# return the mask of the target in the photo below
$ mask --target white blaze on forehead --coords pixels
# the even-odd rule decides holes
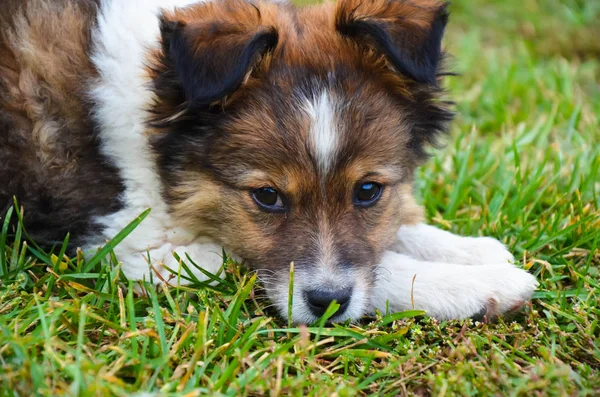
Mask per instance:
[[[311,119],[311,123],[309,135],[310,147],[317,162],[318,168],[322,175],[326,175],[333,163],[338,150],[339,138],[335,112],[336,108],[331,96],[324,90],[320,95],[307,102],[306,110]]]

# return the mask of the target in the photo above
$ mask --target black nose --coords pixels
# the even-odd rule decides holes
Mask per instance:
[[[315,316],[321,317],[325,312],[334,299],[340,306],[336,314],[342,314],[347,309],[352,293],[352,287],[338,290],[311,290],[305,291],[306,300],[311,311]]]

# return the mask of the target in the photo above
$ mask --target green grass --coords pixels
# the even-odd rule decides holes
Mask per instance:
[[[0,396],[57,395],[107,395],[130,396],[136,391],[159,391],[166,395],[404,395],[596,395],[600,389],[600,58],[600,3],[594,1],[554,0],[490,1],[454,0],[447,46],[453,54],[452,69],[462,74],[447,81],[452,95],[457,102],[458,118],[446,148],[438,152],[420,172],[419,190],[431,223],[464,235],[490,235],[502,239],[542,283],[529,308],[514,318],[490,324],[457,321],[441,323],[415,313],[384,315],[353,325],[288,328],[288,323],[263,313],[268,304],[253,276],[227,259],[225,265],[227,277],[215,286],[197,284],[189,288],[149,290],[146,297],[133,295],[133,288],[124,280],[114,259],[71,257],[46,255],[26,240],[25,230],[1,231],[0,248]]]

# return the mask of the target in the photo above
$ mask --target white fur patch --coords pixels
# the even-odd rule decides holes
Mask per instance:
[[[306,110],[311,119],[311,126],[309,135],[310,145],[316,160],[320,172],[325,176],[329,170],[334,161],[338,151],[339,139],[339,133],[335,115],[335,105],[327,92],[323,91],[313,102],[307,101]]]
[[[145,72],[145,58],[147,51],[159,45],[159,22],[158,17],[160,10],[188,5],[199,1],[183,0],[103,0],[98,18],[98,26],[93,36],[94,44],[93,61],[101,76],[91,90],[97,105],[95,115],[100,126],[101,150],[118,168],[125,187],[123,197],[124,207],[120,212],[96,219],[104,228],[102,240],[110,239],[147,208],[152,208],[151,213],[137,229],[114,249],[118,259],[123,262],[123,271],[129,278],[136,279],[149,278],[148,251],[153,262],[166,264],[176,269],[178,265],[172,255],[173,251],[187,251],[194,260],[211,272],[216,272],[221,264],[221,248],[209,242],[196,240],[191,234],[173,224],[166,205],[161,196],[161,182],[156,170],[154,159],[145,134],[146,110],[151,103],[153,94],[149,87],[149,78]],[[105,241],[92,241],[86,249],[94,249]]]

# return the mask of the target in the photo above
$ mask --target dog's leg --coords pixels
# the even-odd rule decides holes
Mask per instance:
[[[517,309],[530,299],[537,285],[534,276],[514,266],[505,264],[474,266],[436,262],[419,261],[409,256],[387,251],[383,256],[371,297],[372,309],[399,311],[414,309],[423,310],[429,315],[440,320],[451,319],[475,318],[485,316],[489,319],[499,314]]]
[[[488,237],[462,237],[426,224],[419,224],[402,226],[397,233],[397,240],[391,250],[424,261],[451,263],[464,265],[507,264],[514,261],[514,257],[499,240]]]
[[[167,282],[172,285],[188,284],[193,280],[205,281],[209,278],[188,260],[187,255],[198,266],[210,273],[217,274],[223,264],[222,247],[217,244],[206,242],[198,242],[187,245],[178,246],[168,243],[148,250],[129,253],[122,253],[118,257],[123,264],[122,268],[124,273],[129,279],[151,281],[156,284]],[[192,275],[189,274],[175,257],[174,252],[178,255],[181,261],[186,264]]]
[[[205,281],[208,277],[190,263],[186,256],[186,252],[194,263],[209,272],[214,274],[218,272],[223,262],[223,250],[221,246],[208,239],[195,236],[182,228],[174,227],[172,221],[164,208],[158,205],[127,237],[114,248],[114,252],[118,261],[122,263],[122,271],[128,279],[136,281],[141,280],[157,284],[167,282],[173,285],[178,283],[188,284],[190,278]],[[136,208],[128,208],[100,219],[97,222],[105,226],[103,232],[105,239],[109,240],[126,227],[128,223],[144,210],[139,204]],[[190,269],[194,277],[187,276],[186,271],[172,253],[177,254],[180,258]],[[84,247],[84,251],[96,251],[100,245],[99,240]],[[180,275],[173,275],[169,269]]]

